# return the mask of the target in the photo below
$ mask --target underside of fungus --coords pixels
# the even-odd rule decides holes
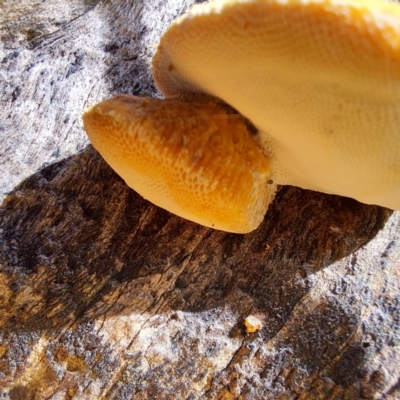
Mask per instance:
[[[362,202],[400,209],[400,5],[376,0],[220,0],[195,6],[173,24],[163,36],[153,61],[153,75],[158,88],[167,99],[163,101],[124,96],[101,103],[84,114],[85,128],[94,146],[129,185],[150,201],[183,217],[207,226],[233,232],[249,232],[258,226],[273,196],[276,184],[293,185],[319,191],[352,197]],[[238,110],[238,115],[221,101]]]
[[[205,97],[183,102],[179,100],[163,100],[122,95],[97,105],[84,114],[85,129],[93,145],[120,176],[124,178],[127,184],[155,204],[185,218],[206,226],[231,232],[245,233],[254,229],[261,223],[269,203],[273,198],[275,187],[269,180],[270,170],[268,161],[254,137],[254,128],[241,116],[231,108],[211,98]]]

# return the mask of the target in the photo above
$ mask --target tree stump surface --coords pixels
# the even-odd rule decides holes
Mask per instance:
[[[0,0],[0,151],[2,204],[0,211],[0,399],[294,399],[400,399],[400,214],[345,198],[282,186],[259,229],[247,235],[228,234],[199,226],[155,207],[126,186],[89,144],[82,128],[81,116],[83,109],[118,93],[158,96],[150,75],[150,62],[161,33],[195,1],[191,0],[116,0],[112,1]],[[247,333],[244,322],[251,315],[262,324],[261,329]]]

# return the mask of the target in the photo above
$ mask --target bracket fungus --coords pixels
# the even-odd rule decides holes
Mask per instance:
[[[123,95],[103,102],[86,111],[83,116],[85,130],[94,146],[130,187],[154,203],[178,215],[209,227],[231,232],[245,233],[257,228],[274,196],[276,185],[293,185],[312,190],[351,197],[365,203],[400,209],[400,4],[371,0],[217,0],[195,6],[171,26],[163,36],[153,60],[153,75],[157,86],[166,99],[162,100]]]

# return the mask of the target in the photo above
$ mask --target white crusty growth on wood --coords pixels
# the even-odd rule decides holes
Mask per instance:
[[[153,73],[156,84],[166,98],[179,98],[183,102],[191,101],[192,93],[203,93],[220,99],[233,107],[256,127],[267,162],[243,162],[243,167],[255,171],[261,165],[259,185],[270,186],[262,194],[267,200],[257,202],[252,194],[250,201],[262,206],[256,213],[264,213],[271,199],[275,184],[294,185],[309,189],[352,197],[362,202],[400,210],[400,6],[375,0],[333,1],[222,0],[194,6],[190,12],[177,20],[163,36],[153,62]],[[162,190],[141,190],[128,175],[121,174],[128,184],[151,201],[184,217],[221,230],[248,232],[259,226],[260,218],[244,223],[236,208],[221,221],[214,217],[201,219],[205,209],[213,206],[213,201],[205,200],[198,210],[182,207],[174,189],[167,193],[164,185]],[[108,129],[114,125],[112,113],[107,112],[110,118],[107,134],[123,136],[134,148],[136,135],[128,134],[133,130],[143,132],[140,120],[135,121],[127,112],[125,120],[126,131]],[[238,167],[231,164],[215,169],[208,182],[220,181]],[[110,152],[118,157],[121,147],[100,146],[101,138],[94,145],[111,165]],[[186,133],[171,125],[169,134],[178,139],[185,153]],[[212,197],[231,186],[223,184],[215,190],[202,189],[201,198]],[[169,128],[165,112],[155,124]],[[253,215],[254,206],[250,203],[243,203],[248,215]],[[85,113],[85,126],[90,138],[93,131]],[[174,101],[172,114],[179,114],[180,103]],[[240,180],[234,186],[236,194],[249,189],[241,188]],[[216,155],[214,148],[203,147],[202,152]],[[161,134],[148,131],[149,142]],[[95,107],[89,113],[94,121],[99,109]],[[229,209],[229,202],[219,204],[221,209]],[[172,161],[169,175],[177,174]],[[197,186],[193,185],[193,198],[199,193]],[[152,176],[148,187],[157,187]],[[170,200],[178,202],[173,207],[169,207]],[[202,168],[207,171],[207,161]],[[218,135],[218,128],[211,131]],[[252,193],[262,192],[257,188]]]

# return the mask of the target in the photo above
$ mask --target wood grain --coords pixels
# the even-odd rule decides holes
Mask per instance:
[[[282,187],[259,229],[249,235],[237,235],[211,230],[178,218],[148,203],[123,183],[88,143],[79,118],[83,108],[119,92],[157,96],[149,71],[149,63],[159,36],[193,1],[145,1],[63,2],[53,0],[38,4],[26,0],[17,5],[3,1],[0,5],[6,12],[1,19],[0,78],[0,159],[3,202],[0,214],[0,396],[9,399],[400,399],[400,216],[385,209],[361,204],[354,200],[286,187]],[[264,325],[260,331],[247,334],[243,321],[250,315],[258,315]]]

